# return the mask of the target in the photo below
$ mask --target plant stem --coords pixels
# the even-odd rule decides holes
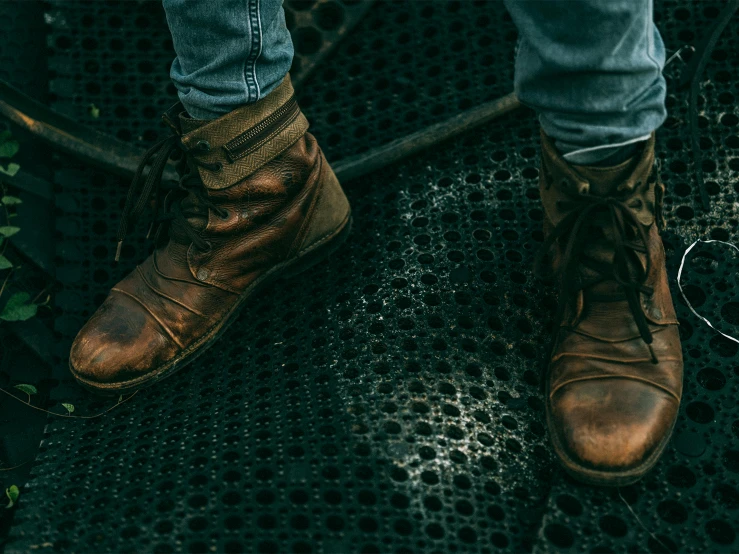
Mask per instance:
[[[115,408],[133,398],[139,391],[134,392],[132,395],[118,402],[113,406],[100,413],[90,416],[74,416],[69,412],[65,414],[54,412],[35,406],[29,402],[24,401],[5,389],[0,388],[0,392],[1,392],[9,396],[15,400],[32,408],[39,411],[60,417],[67,417],[79,419],[94,419],[106,414]]]
[[[29,460],[27,461],[15,466],[7,468],[0,468],[0,471],[9,471],[14,470],[33,461],[34,460]]]
[[[7,207],[4,203],[0,203],[2,205],[5,216],[5,225],[10,225],[10,214]],[[0,248],[0,255],[4,255],[6,249],[9,242],[8,240],[4,240],[2,244],[2,248]],[[4,186],[0,186],[0,193],[4,196],[7,192],[7,188],[3,185]]]
[[[47,286],[34,297],[32,301],[31,299],[31,304],[35,304],[39,297],[46,292],[49,287]],[[40,304],[42,305],[46,304],[44,303],[45,304]]]
[[[13,268],[11,268],[9,272],[5,278],[2,284],[2,286],[0,286],[0,297],[4,291],[8,281],[13,272]],[[1,252],[0,255],[2,254]]]

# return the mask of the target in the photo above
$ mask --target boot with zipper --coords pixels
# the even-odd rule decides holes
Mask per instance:
[[[307,133],[308,123],[297,104],[288,75],[275,91],[255,104],[245,106],[213,121],[192,120],[178,103],[163,118],[175,133],[152,148],[145,156],[130,188],[119,231],[118,254],[129,227],[153,204],[156,216],[154,228],[156,251],[116,286],[76,337],[70,353],[70,370],[80,384],[98,393],[117,395],[149,386],[179,370],[210,346],[236,317],[258,290],[278,277],[306,269],[329,254],[344,240],[350,228],[350,206],[340,185],[312,135]],[[179,182],[162,181],[162,174],[170,156],[176,157]]]
[[[683,361],[675,311],[668,286],[664,251],[658,229],[663,225],[662,208],[664,189],[655,166],[653,135],[635,157],[614,167],[587,167],[570,165],[559,155],[550,138],[542,133],[542,168],[539,187],[545,213],[545,251],[552,254],[553,269],[560,286],[559,306],[555,319],[555,334],[547,375],[547,422],[553,447],[567,473],[589,484],[620,486],[635,482],[654,466],[666,446],[677,417],[682,391]]]

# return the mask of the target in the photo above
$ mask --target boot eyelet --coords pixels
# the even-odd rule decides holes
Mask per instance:
[[[196,144],[196,148],[201,151],[204,152],[209,152],[211,149],[210,143],[206,140],[199,140]]]
[[[223,163],[221,162],[216,162],[215,166],[213,171],[217,173],[221,172],[223,169]]]

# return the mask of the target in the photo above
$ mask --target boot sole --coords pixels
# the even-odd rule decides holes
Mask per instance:
[[[353,220],[350,212],[340,227],[330,235],[318,241],[293,258],[275,266],[255,281],[240,297],[228,313],[202,337],[164,365],[142,377],[120,383],[105,384],[87,380],[76,373],[70,361],[69,367],[70,371],[78,383],[87,390],[102,396],[115,396],[134,392],[153,385],[187,366],[210,347],[227,329],[235,320],[249,299],[279,278],[294,276],[307,270],[328,257],[344,243],[350,234]]]
[[[559,440],[547,406],[546,413],[547,425],[550,439],[553,449],[566,473],[576,480],[584,484],[605,487],[618,487],[630,485],[640,480],[654,467],[662,455],[673,433],[676,421],[673,424],[666,436],[654,452],[643,462],[637,467],[624,471],[617,472],[597,470],[585,467],[575,461],[567,454]],[[547,388],[547,400],[549,395]]]

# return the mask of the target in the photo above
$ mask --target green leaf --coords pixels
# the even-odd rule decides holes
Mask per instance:
[[[1,255],[0,256],[0,270],[12,268],[14,266],[13,265],[5,256]]]
[[[14,235],[20,231],[20,227],[8,226],[4,226],[0,227],[0,235],[4,236],[5,237],[10,237]]]
[[[121,403],[123,399],[123,395],[120,395],[118,399],[118,403]]]
[[[0,320],[11,321],[24,321],[30,319],[35,315],[39,307],[35,304],[28,303],[30,296],[28,293],[22,292],[11,296],[0,314]]]
[[[13,387],[29,395],[37,394],[37,389],[33,385],[27,384],[18,384]]]
[[[6,142],[8,140],[12,137],[12,133],[9,129],[5,128],[7,129],[0,130],[0,143]]]
[[[16,197],[7,195],[3,196],[0,200],[0,202],[8,206],[13,205],[21,204],[22,200]]]
[[[68,412],[70,414],[75,411],[75,406],[69,403],[62,403],[62,405]]]
[[[20,493],[18,488],[16,485],[12,485],[12,486],[6,489],[6,495],[10,502],[6,505],[6,508],[12,508],[18,499]]]
[[[12,158],[18,151],[20,147],[19,143],[16,140],[10,139],[0,143],[0,158]]]
[[[100,114],[100,109],[93,103],[92,102],[89,106],[89,112],[92,118],[97,119],[99,118]]]
[[[9,163],[7,167],[3,168],[0,164],[0,173],[3,174],[10,176],[8,177],[13,177],[17,174],[20,169],[20,165],[16,163]]]

